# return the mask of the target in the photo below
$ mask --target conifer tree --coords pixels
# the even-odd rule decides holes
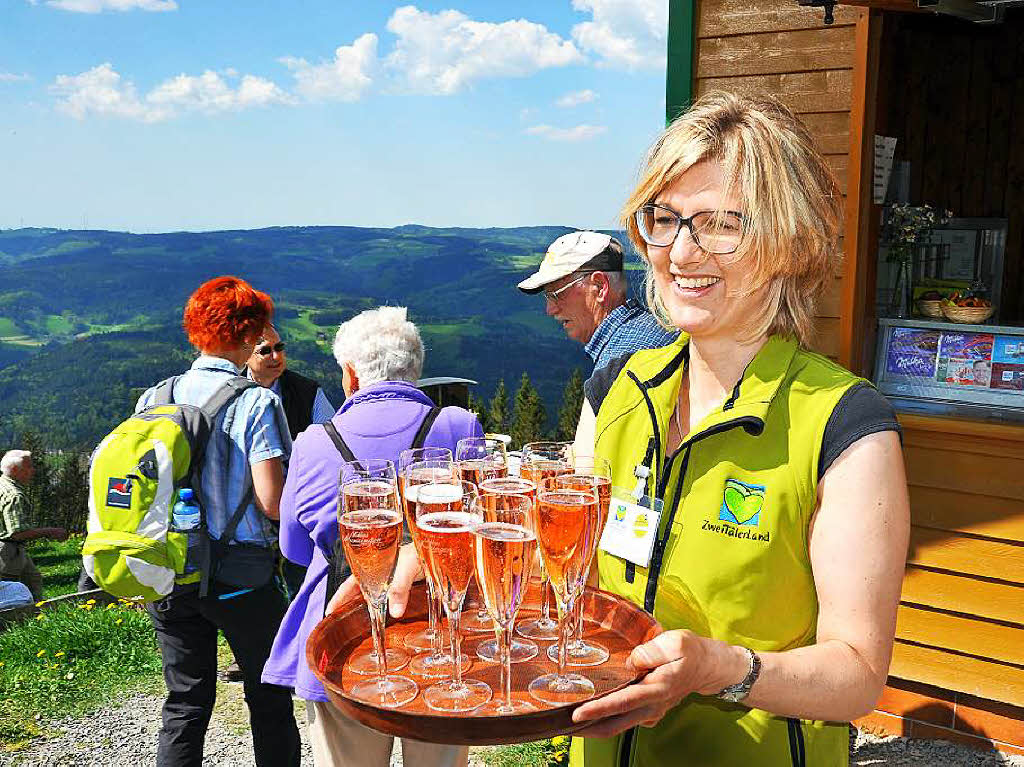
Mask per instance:
[[[518,448],[527,443],[543,439],[546,415],[543,403],[532,385],[526,372],[522,376],[520,386],[515,395],[511,428],[512,446]]]
[[[572,441],[575,437],[576,429],[581,411],[584,397],[583,379],[579,369],[575,368],[564,389],[555,436],[558,441]]]
[[[487,413],[487,424],[486,431],[503,434],[507,434],[510,426],[509,401],[504,379],[499,379]]]
[[[467,409],[475,415],[480,423],[485,433],[493,431],[490,426],[489,413],[485,399],[475,397],[471,391],[468,396]]]
[[[31,510],[30,514],[31,520],[30,524],[34,527],[49,526],[49,516],[53,499],[52,484],[52,470],[43,440],[37,433],[30,431],[24,431],[20,437],[18,448],[28,451],[32,454],[31,458],[34,468],[34,475],[26,490]]]

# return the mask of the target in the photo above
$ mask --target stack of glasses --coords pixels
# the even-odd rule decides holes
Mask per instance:
[[[531,680],[527,689],[534,700],[547,705],[564,705],[594,696],[594,684],[582,674],[568,672],[567,666],[595,666],[608,660],[608,649],[585,640],[581,598],[608,512],[611,493],[610,465],[603,459],[574,457],[568,443],[533,443],[524,447],[520,477],[509,477],[503,442],[486,438],[461,439],[454,456],[444,448],[424,448],[402,452],[397,470],[391,461],[361,461],[349,466],[341,486],[339,514],[342,545],[370,613],[373,651],[348,659],[350,671],[373,677],[352,687],[352,696],[377,706],[393,708],[409,704],[421,690],[413,678],[393,673],[404,668],[423,679],[441,678],[422,689],[424,703],[435,711],[507,716],[537,710],[525,697],[512,700],[511,664],[535,658],[541,650],[534,640],[559,640],[545,651],[558,670]],[[427,581],[429,616],[428,628],[405,636],[405,650],[385,645],[386,600],[401,544],[403,513]],[[502,665],[500,700],[485,682],[464,677],[472,662],[461,650],[462,631],[493,630],[495,639],[478,643],[477,658]],[[534,572],[539,549],[544,598],[540,617],[516,624],[516,618]],[[462,615],[466,593],[475,575],[484,604]],[[550,619],[549,595],[554,592],[559,621]],[[441,621],[442,610],[448,622],[448,643],[444,642]]]

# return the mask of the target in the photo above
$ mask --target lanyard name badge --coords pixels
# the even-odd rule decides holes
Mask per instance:
[[[645,489],[650,470],[642,464],[636,467],[637,484],[632,491],[619,487],[613,487],[607,522],[599,544],[601,550],[644,568],[648,567],[657,536],[663,505],[662,500],[645,495]]]

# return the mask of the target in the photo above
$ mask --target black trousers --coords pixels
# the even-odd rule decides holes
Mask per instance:
[[[244,694],[249,710],[256,765],[260,767],[295,767],[300,764],[300,737],[294,718],[290,689],[263,683],[260,678],[286,607],[284,597],[273,582],[259,589],[226,600],[217,597],[237,589],[211,584],[211,594],[200,600],[197,591],[176,595],[148,606],[162,655],[164,677],[168,692],[163,708],[157,759],[157,767],[202,767],[205,736],[216,697],[217,663],[217,630],[222,630],[243,674]]]

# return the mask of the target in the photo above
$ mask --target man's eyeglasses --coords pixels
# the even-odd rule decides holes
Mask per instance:
[[[695,244],[709,254],[729,254],[735,252],[741,243],[744,231],[745,221],[743,214],[735,211],[698,211],[687,219],[669,208],[655,204],[646,204],[636,212],[635,219],[639,233],[648,245],[658,247],[671,247],[684,226],[688,229]]]
[[[570,288],[587,277],[589,273],[584,273],[575,279],[560,288],[553,291],[543,290],[542,294],[546,300],[553,303],[557,303],[561,295]]]
[[[255,348],[255,353],[263,357],[269,356],[272,353],[278,353],[283,352],[285,348],[285,342],[280,341],[273,345],[267,344]]]

